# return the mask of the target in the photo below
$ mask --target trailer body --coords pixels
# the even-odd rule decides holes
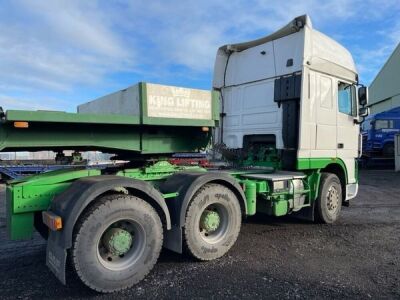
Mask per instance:
[[[118,157],[129,158],[130,163],[123,167],[98,170],[60,170],[9,182],[7,186],[7,228],[12,239],[31,238],[35,227],[47,240],[46,263],[58,278],[65,284],[65,268],[68,254],[77,275],[89,288],[103,292],[112,292],[126,288],[138,282],[149,272],[156,261],[162,246],[179,253],[186,252],[200,260],[211,260],[223,256],[237,240],[242,218],[259,213],[275,216],[292,215],[306,220],[331,223],[336,221],[343,206],[356,196],[358,187],[356,160],[359,150],[359,121],[365,113],[361,108],[367,103],[366,88],[356,89],[357,75],[353,60],[346,49],[314,29],[308,16],[300,16],[273,34],[255,41],[221,47],[218,51],[214,70],[213,91],[209,93],[142,83],[79,106],[77,114],[54,112],[27,112],[9,111],[4,115],[0,130],[1,150],[100,150],[115,153]],[[220,156],[226,168],[213,170],[194,165],[171,164],[170,156],[176,152],[197,152],[208,147],[212,136],[214,156]]]
[[[55,151],[70,150],[97,150],[105,152],[119,154],[122,158],[127,154],[130,158],[161,154],[172,154],[178,152],[188,152],[199,151],[207,146],[211,136],[211,130],[219,121],[218,94],[215,92],[145,83],[139,83],[126,89],[79,106],[78,113],[8,110],[3,117],[3,123],[0,129],[0,151],[30,151],[51,150]],[[15,127],[16,122],[25,121],[29,128]]]

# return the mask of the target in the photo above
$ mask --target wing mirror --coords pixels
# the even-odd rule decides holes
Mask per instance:
[[[369,107],[360,107],[358,112],[358,116],[354,121],[355,124],[361,124],[365,119],[365,117],[369,115],[370,109]]]
[[[360,106],[364,106],[368,104],[368,91],[367,87],[363,86],[360,86],[358,89],[358,98]]]
[[[370,111],[369,107],[362,107],[360,108],[359,109],[359,116],[361,117],[365,117],[369,115],[369,109]]]

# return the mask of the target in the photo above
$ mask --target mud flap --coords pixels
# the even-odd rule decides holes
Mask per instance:
[[[309,221],[314,222],[315,218],[314,214],[315,210],[315,201],[313,201],[310,207],[304,207],[298,211],[291,214],[291,216],[301,220]]]
[[[57,233],[51,232],[48,239],[47,243],[46,252],[46,264],[49,268],[60,281],[65,285],[66,283],[66,276],[65,272],[66,266],[67,250],[59,245],[57,237]]]
[[[174,252],[182,254],[183,250],[183,248],[182,243],[183,245],[182,236],[182,227],[180,226],[175,226],[175,225],[171,227],[171,229],[165,232],[164,241],[164,247]]]

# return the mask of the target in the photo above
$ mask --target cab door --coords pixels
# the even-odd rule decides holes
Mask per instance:
[[[336,141],[337,133],[337,119],[336,115],[337,107],[337,101],[335,100],[334,85],[334,78],[321,74],[317,74],[316,97],[316,127],[315,150],[311,152],[312,157],[325,158],[335,158],[337,154],[336,151],[337,139]]]
[[[337,115],[337,157],[345,163],[348,175],[348,179],[349,183],[356,183],[355,172],[355,160],[359,154],[359,143],[360,135],[359,126],[355,121],[357,117],[357,110],[356,91],[355,86],[345,82],[337,81],[336,87]]]

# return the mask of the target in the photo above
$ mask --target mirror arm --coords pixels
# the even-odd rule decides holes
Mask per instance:
[[[362,123],[363,121],[364,123],[365,117],[358,117],[354,119],[354,123],[358,125]]]

